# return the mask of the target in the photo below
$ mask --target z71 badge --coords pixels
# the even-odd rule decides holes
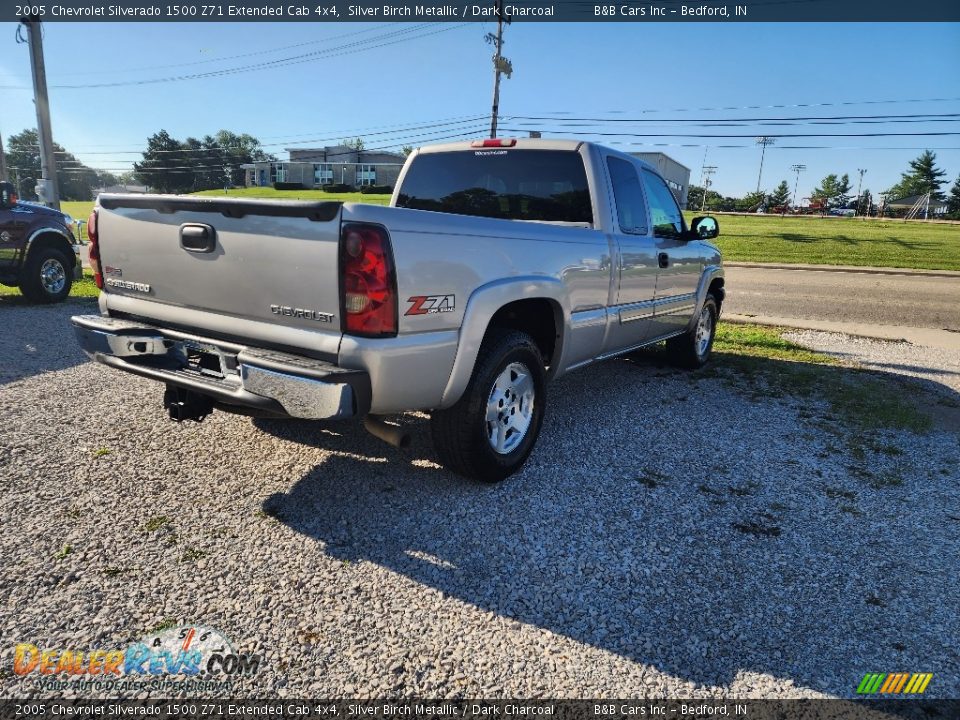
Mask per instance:
[[[455,308],[455,295],[449,295],[411,296],[407,302],[412,303],[411,307],[405,312],[406,316],[453,312]]]

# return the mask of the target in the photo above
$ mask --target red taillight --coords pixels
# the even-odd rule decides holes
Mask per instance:
[[[88,260],[94,274],[94,278],[96,286],[101,289],[103,288],[103,278],[100,263],[100,257],[98,241],[97,218],[97,212],[95,208],[89,216],[87,226],[87,235],[89,243],[88,250]]]
[[[354,223],[344,225],[341,232],[340,248],[342,327],[344,333],[373,337],[397,335],[397,288],[389,237],[385,229],[375,225]]]
[[[501,139],[493,138],[491,139],[478,140],[471,142],[471,147],[477,148],[486,147],[514,147],[518,141],[514,138]]]

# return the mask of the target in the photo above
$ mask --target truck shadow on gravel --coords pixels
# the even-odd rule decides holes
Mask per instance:
[[[791,693],[791,685],[849,697],[868,669],[927,669],[940,679],[937,696],[957,694],[958,659],[950,638],[960,637],[960,624],[951,599],[958,595],[959,524],[950,514],[960,468],[957,446],[935,430],[855,430],[840,397],[823,402],[782,392],[775,378],[795,376],[797,364],[763,359],[741,368],[722,355],[705,371],[688,375],[665,368],[656,356],[605,363],[592,372],[571,375],[552,385],[543,436],[523,472],[497,486],[465,482],[433,463],[426,419],[405,415],[416,439],[407,453],[387,447],[352,427],[257,421],[258,427],[282,438],[330,449],[331,457],[302,476],[288,491],[265,498],[262,512],[317,542],[318,551],[342,561],[368,561],[493,614],[543,629],[570,640],[607,651],[702,687],[739,685],[740,691]],[[861,383],[878,374],[828,366],[810,383]],[[776,680],[751,681],[751,673],[769,674]]]
[[[5,361],[0,364],[0,386],[48,372],[66,369],[85,363],[88,359],[78,346],[70,320],[71,315],[97,312],[96,299],[69,299],[62,305],[30,305],[22,296],[0,296],[0,357]]]

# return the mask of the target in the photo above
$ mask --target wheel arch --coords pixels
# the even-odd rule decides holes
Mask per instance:
[[[723,267],[719,265],[708,265],[703,271],[698,285],[696,305],[687,328],[692,328],[699,316],[708,295],[712,293],[716,299],[718,317],[725,297],[725,280]]]
[[[561,363],[570,315],[564,286],[558,279],[543,277],[523,277],[506,279],[481,287],[470,296],[465,311],[457,351],[449,378],[441,399],[440,408],[448,408],[457,402],[465,390],[473,373],[480,347],[492,327],[508,328],[528,332],[538,346],[548,366],[548,377],[556,372]]]
[[[31,258],[31,254],[41,249],[50,248],[64,254],[68,262],[75,261],[75,254],[73,248],[73,239],[64,232],[54,228],[45,227],[37,230],[29,236],[24,247],[21,273],[25,270]],[[65,269],[69,274],[73,268],[72,264]]]

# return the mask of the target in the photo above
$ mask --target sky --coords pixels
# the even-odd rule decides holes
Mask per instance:
[[[960,132],[960,24],[548,23],[518,22],[506,27],[504,53],[513,62],[514,76],[501,82],[501,137],[541,130],[543,135],[595,140],[628,151],[662,150],[691,169],[691,183],[700,184],[702,165],[716,166],[712,189],[736,197],[756,189],[762,154],[754,139],[760,135]],[[90,166],[122,172],[140,157],[148,136],[162,129],[179,138],[212,134],[222,128],[258,136],[268,150],[285,159],[284,148],[324,146],[346,137],[364,136],[367,148],[425,144],[437,140],[483,136],[488,132],[493,79],[490,46],[483,41],[494,25],[313,23],[46,23],[44,39],[54,139]],[[827,173],[849,174],[856,192],[859,169],[866,169],[862,186],[876,194],[897,183],[909,160],[931,147],[951,184],[960,174],[960,135],[923,136],[778,138],[765,152],[761,187],[770,192],[782,179],[794,186],[793,164],[805,164],[797,196],[805,198]],[[0,132],[4,137],[36,125],[27,45],[16,43],[16,24],[0,22]],[[837,118],[861,118],[771,125],[761,118]],[[741,135],[745,137],[710,138],[703,135]]]

